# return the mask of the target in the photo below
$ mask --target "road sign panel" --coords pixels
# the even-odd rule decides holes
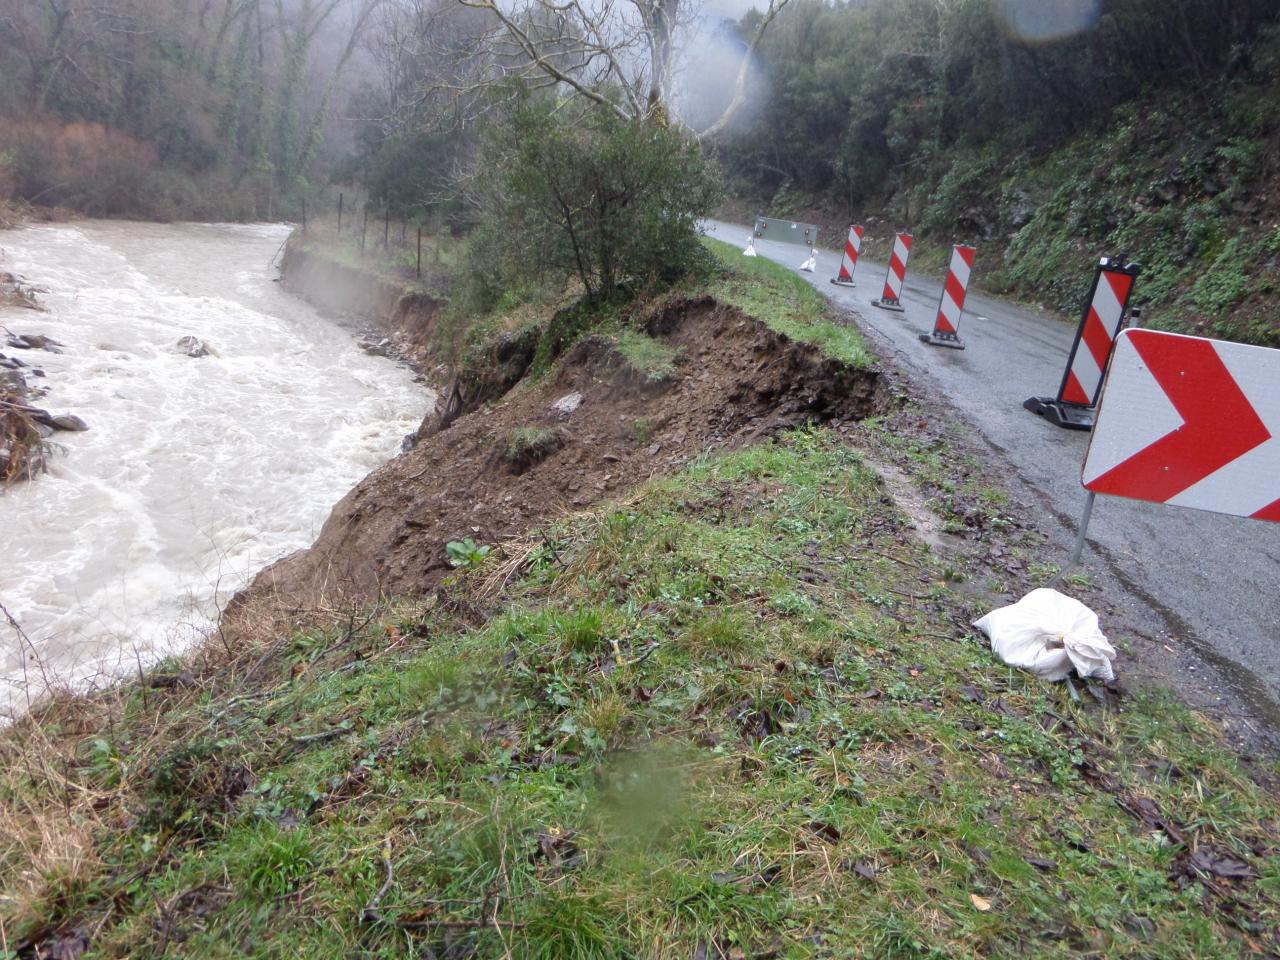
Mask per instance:
[[[1093,492],[1280,522],[1280,350],[1146,330],[1126,330],[1118,336],[1082,473],[1083,485]]]

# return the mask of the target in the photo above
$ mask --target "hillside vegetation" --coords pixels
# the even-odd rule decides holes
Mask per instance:
[[[1280,338],[1280,37],[1275,6],[1258,3],[1159,4],[1122,0],[1072,24],[1069,10],[1088,11],[1089,3],[1014,11],[1014,5],[975,0],[944,4],[890,0],[846,6],[799,0],[785,10],[761,47],[760,111],[721,151],[743,214],[755,209],[817,219],[837,230],[850,219],[867,219],[879,244],[896,229],[910,229],[922,240],[913,252],[917,269],[938,269],[953,241],[978,245],[977,281],[990,290],[1009,293],[1077,314],[1097,256],[1122,253],[1144,264],[1136,295],[1152,325],[1275,346]]]
[[[44,0],[4,0],[0,5],[0,220],[6,200],[33,205],[39,214],[54,206],[93,216],[127,216],[152,219],[297,219],[319,169],[331,169],[347,145],[331,118],[331,107],[352,94],[347,71],[378,3],[367,0],[223,0]]]

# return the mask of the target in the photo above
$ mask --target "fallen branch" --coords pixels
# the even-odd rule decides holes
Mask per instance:
[[[388,918],[381,910],[381,903],[394,881],[394,872],[389,841],[383,847],[383,862],[385,873],[385,880],[375,895],[360,912],[359,921],[363,923],[384,923],[406,930],[439,929],[474,930],[495,927],[501,929],[521,929],[526,925],[520,922],[499,920],[495,917],[477,920],[450,920],[438,919],[405,920]]]

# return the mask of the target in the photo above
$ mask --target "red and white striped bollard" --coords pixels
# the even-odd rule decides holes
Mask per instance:
[[[1090,430],[1093,424],[1093,408],[1097,401],[1115,338],[1123,327],[1126,313],[1139,270],[1138,264],[1122,262],[1123,258],[1103,258],[1099,262],[1083,316],[1074,338],[1063,379],[1056,397],[1033,397],[1024,402],[1024,408],[1045,417],[1055,424],[1069,429]]]
[[[904,310],[900,303],[902,290],[904,283],[907,263],[913,239],[912,234],[900,233],[895,235],[894,247],[886,274],[884,290],[880,298],[871,300],[871,305],[884,309],[899,312]]]
[[[958,336],[958,327],[963,311],[968,285],[976,251],[974,247],[961,244],[954,246],[947,278],[941,295],[934,327],[931,333],[919,335],[921,340],[932,345],[949,347],[955,349],[965,349]]]
[[[843,257],[836,277],[831,278],[831,283],[837,285],[854,286],[853,275],[858,260],[864,229],[861,225],[850,225],[849,232]]]

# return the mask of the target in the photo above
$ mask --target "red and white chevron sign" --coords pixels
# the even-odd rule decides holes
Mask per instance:
[[[1146,330],[1125,330],[1118,335],[1082,474],[1083,486],[1094,492],[1280,522],[1280,350]]]

